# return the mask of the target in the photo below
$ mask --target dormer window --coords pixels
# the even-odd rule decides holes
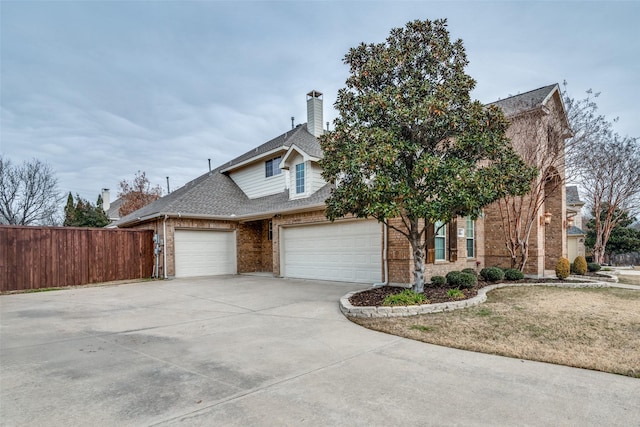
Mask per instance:
[[[303,163],[296,164],[295,169],[296,194],[301,194],[305,192],[305,165],[304,163]]]
[[[279,156],[265,162],[265,177],[269,177],[281,174],[280,164],[281,160],[281,156]]]

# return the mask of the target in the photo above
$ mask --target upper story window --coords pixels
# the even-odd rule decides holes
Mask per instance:
[[[296,192],[296,194],[300,194],[305,192],[305,165],[304,163],[300,163],[295,166]]]
[[[466,217],[466,238],[467,258],[475,258],[475,223],[471,217]]]
[[[269,177],[281,174],[282,171],[279,166],[280,166],[281,157],[279,156],[277,157],[272,159],[265,162],[265,177]]]
[[[447,227],[443,222],[437,221],[434,226],[435,232],[435,260],[438,261],[446,260],[446,231]]]

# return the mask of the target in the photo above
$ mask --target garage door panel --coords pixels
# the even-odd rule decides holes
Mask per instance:
[[[286,277],[305,278],[338,281],[343,281],[373,283],[381,280],[381,226],[375,221],[351,221],[351,222],[283,228],[281,244],[282,249],[282,274]]]
[[[186,277],[231,274],[236,274],[236,259],[235,232],[219,231],[175,230],[175,257],[176,277]]]

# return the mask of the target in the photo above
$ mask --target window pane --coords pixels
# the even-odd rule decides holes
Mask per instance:
[[[445,238],[443,237],[436,237],[435,242],[435,259],[438,260],[445,260]]]
[[[444,223],[438,220],[434,225],[435,231],[435,260],[446,260],[446,227]]]
[[[305,189],[305,174],[304,163],[301,163],[296,165],[296,193],[304,193]]]
[[[467,239],[467,256],[468,258],[472,258],[475,257],[474,248],[474,240],[472,239]]]
[[[281,169],[279,167],[281,159],[281,157],[276,157],[276,158],[269,160],[265,162],[265,177],[270,177],[276,175],[278,175],[282,173]]]
[[[474,236],[474,232],[475,224],[473,220],[469,217],[467,217],[466,224],[467,231],[466,229],[467,237],[469,238],[473,238]]]
[[[282,173],[282,171],[280,168],[281,157],[277,157],[273,159],[272,164],[272,175],[278,175]]]
[[[467,258],[471,258],[475,257],[475,223],[471,217],[467,217],[466,222],[466,235],[467,239],[466,243],[467,249]]]

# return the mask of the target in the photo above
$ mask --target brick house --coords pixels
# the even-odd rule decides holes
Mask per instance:
[[[345,218],[331,223],[324,216],[325,202],[332,188],[322,179],[319,161],[323,154],[317,139],[323,132],[322,93],[313,90],[307,96],[307,123],[293,128],[203,175],[155,202],[119,220],[116,226],[152,229],[160,237],[159,276],[181,277],[262,272],[284,277],[370,283],[411,283],[413,266],[410,244],[403,236],[372,219]],[[470,218],[460,218],[445,227],[432,228],[427,255],[426,278],[452,270],[485,265],[486,248],[495,246],[496,236],[486,235],[485,224],[492,219],[486,215],[473,222]],[[554,85],[512,98],[527,99],[527,107],[517,114],[538,110],[540,104],[559,96],[558,86]],[[566,246],[555,246],[546,256],[556,259],[566,252]],[[565,209],[561,201],[556,209]],[[564,211],[558,211],[559,218],[564,216]]]

